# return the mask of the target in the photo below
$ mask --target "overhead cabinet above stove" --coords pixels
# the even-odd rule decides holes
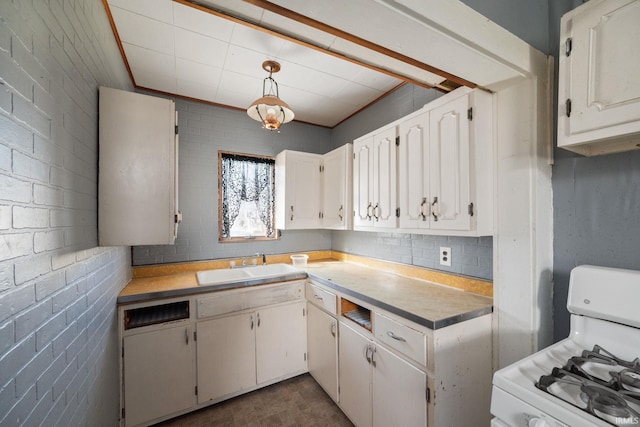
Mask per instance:
[[[561,41],[559,61],[558,110],[558,146],[587,156],[638,149],[640,145],[640,62],[640,0],[592,0],[563,15],[561,22]]]

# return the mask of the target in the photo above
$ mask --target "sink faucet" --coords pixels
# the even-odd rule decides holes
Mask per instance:
[[[266,257],[267,256],[263,253],[258,252],[252,256],[242,257],[242,266],[248,266],[247,262],[252,259],[252,264],[255,265],[257,264],[256,259],[262,259],[262,265],[267,265]]]

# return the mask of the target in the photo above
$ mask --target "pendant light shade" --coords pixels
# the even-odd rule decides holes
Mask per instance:
[[[272,131],[280,128],[281,124],[289,122],[294,119],[294,114],[289,105],[279,98],[278,85],[276,81],[272,78],[272,74],[280,71],[280,64],[274,61],[265,61],[262,65],[263,69],[269,72],[269,76],[264,79],[263,84],[263,96],[253,102],[247,110],[249,117],[262,123],[264,128]]]

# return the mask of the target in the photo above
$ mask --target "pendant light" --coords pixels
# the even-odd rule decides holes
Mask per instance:
[[[281,67],[279,63],[275,61],[268,60],[262,63],[262,67],[265,71],[269,72],[269,76],[264,79],[263,84],[263,96],[253,102],[247,110],[249,117],[262,123],[264,128],[271,131],[280,129],[281,124],[289,122],[294,119],[294,114],[289,105],[279,98],[278,85],[276,81],[272,78],[272,74],[278,72]]]

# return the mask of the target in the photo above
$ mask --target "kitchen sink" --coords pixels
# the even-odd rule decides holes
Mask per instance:
[[[253,283],[257,280],[274,278],[299,273],[303,273],[303,271],[284,263],[279,263],[275,264],[263,265],[229,269],[219,269],[200,271],[196,273],[199,286],[225,285],[230,284],[236,284],[240,282],[249,282]]]

